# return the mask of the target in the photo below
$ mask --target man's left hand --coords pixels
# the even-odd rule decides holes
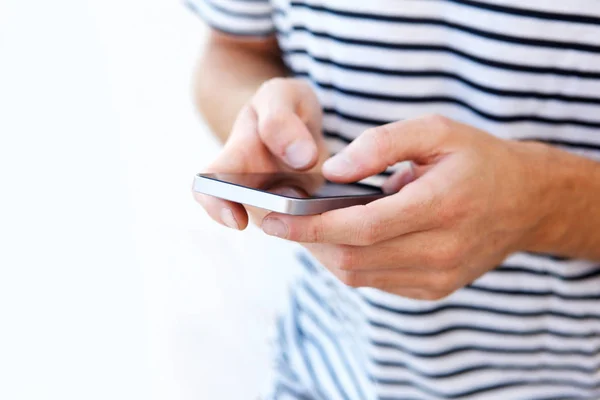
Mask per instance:
[[[400,161],[412,161],[414,168],[391,177],[385,186],[403,186],[399,192],[365,205],[336,210],[313,216],[294,216],[271,213],[263,220],[262,227],[266,233],[301,243],[325,266],[342,281],[353,287],[373,287],[406,297],[431,300],[445,297],[498,265],[511,253],[526,249],[528,241],[536,234],[545,216],[541,204],[542,191],[536,183],[540,166],[535,164],[526,144],[497,138],[483,131],[440,116],[431,116],[403,121],[367,130],[344,150],[327,161],[323,167],[323,173],[330,181],[353,182],[381,172]]]

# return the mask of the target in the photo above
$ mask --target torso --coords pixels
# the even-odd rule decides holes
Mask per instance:
[[[559,1],[463,0],[277,1],[274,17],[285,61],[293,73],[312,81],[325,110],[324,131],[333,153],[371,126],[436,112],[475,126],[502,138],[540,140],[600,161],[600,0]],[[513,399],[600,398],[600,266],[585,261],[559,259],[544,255],[514,254],[500,267],[440,302],[413,301],[370,289],[349,290],[316,264],[294,289],[290,327],[284,328],[304,349],[289,356],[301,365],[296,373],[317,395],[326,399],[483,398]]]

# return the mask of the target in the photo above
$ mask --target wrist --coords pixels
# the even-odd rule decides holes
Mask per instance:
[[[539,253],[561,254],[569,239],[570,225],[577,214],[578,210],[586,207],[578,203],[577,199],[573,195],[579,179],[577,165],[580,158],[545,144],[537,142],[513,142],[521,153],[521,170],[523,186],[525,209],[530,215],[532,224],[526,228],[520,246],[520,250]]]
[[[551,147],[538,142],[511,141],[510,145],[517,155],[518,170],[520,183],[519,190],[522,200],[520,205],[523,222],[523,230],[522,235],[517,246],[520,251],[524,251],[544,253],[549,252],[554,248],[554,243],[559,242],[564,235],[565,226],[561,226],[559,215],[560,211],[562,188],[568,180],[565,173],[564,163]]]

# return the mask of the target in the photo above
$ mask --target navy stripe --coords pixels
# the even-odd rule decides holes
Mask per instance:
[[[591,150],[596,151],[600,151],[600,145],[586,142],[567,140],[552,139],[546,138],[532,137],[527,138],[521,138],[520,141],[536,141],[538,142],[556,146],[562,146],[570,148],[579,149]],[[561,260],[551,256],[546,256],[557,261]]]
[[[564,147],[572,149],[585,150],[600,151],[600,145],[590,143],[560,140],[537,138],[523,138],[522,141],[535,141],[553,146]],[[332,130],[324,129],[322,134],[327,138],[342,141],[343,143],[348,144],[352,142],[354,138],[346,136],[336,131]],[[535,254],[536,257],[552,259],[554,261],[561,261],[566,262],[570,260],[567,258],[562,259],[549,255]],[[385,171],[377,175],[390,176],[393,172],[389,171]],[[366,124],[365,122],[360,122]]]
[[[430,25],[444,27],[453,30],[471,34],[471,35],[501,42],[527,46],[566,50],[573,50],[590,53],[600,53],[600,46],[575,42],[520,37],[492,32],[466,25],[441,19],[422,17],[410,17],[398,15],[367,13],[363,13],[337,9],[303,3],[304,2],[291,1],[290,6],[294,8],[303,8],[318,12],[347,18],[388,22],[403,24]]]
[[[489,287],[475,284],[465,286],[465,290],[472,290],[486,293],[490,293],[503,295],[516,296],[539,297],[550,297],[559,298],[565,300],[587,301],[600,300],[600,293],[570,294],[561,293],[554,291],[543,291],[519,289],[509,289]]]
[[[424,331],[412,331],[398,328],[388,324],[370,319],[368,319],[368,323],[372,326],[392,331],[401,335],[416,337],[432,337],[441,335],[447,333],[458,331],[474,331],[499,335],[503,336],[507,335],[514,336],[527,336],[548,335],[566,338],[586,339],[599,338],[600,332],[574,333],[565,332],[554,330],[546,330],[542,329],[532,330],[524,330],[520,331],[494,328],[471,325],[453,325],[436,330]],[[319,304],[326,308],[329,307],[327,301],[312,287],[305,281],[302,286],[307,294],[308,294]]]
[[[600,121],[591,121],[572,118],[552,118],[533,115],[497,115],[481,110],[461,99],[449,96],[440,96],[400,95],[389,95],[345,88],[335,84],[317,81],[314,77],[311,77],[312,82],[317,86],[321,88],[334,91],[349,96],[379,101],[416,104],[431,103],[441,103],[457,105],[485,119],[496,122],[509,123],[529,122],[550,125],[569,125],[588,128],[600,129]],[[347,119],[355,118],[359,122],[377,125],[382,125],[393,121],[381,120],[365,117],[359,117],[352,115],[342,113],[332,108],[325,110],[331,113],[337,113]],[[311,76],[299,70],[295,75],[302,76]]]
[[[587,313],[573,314],[552,310],[528,311],[517,311],[513,309],[503,309],[467,304],[447,304],[434,307],[427,309],[414,310],[406,309],[384,305],[374,301],[365,296],[361,292],[361,295],[366,302],[375,308],[396,314],[412,316],[429,316],[448,311],[466,311],[479,312],[500,315],[528,318],[551,317],[558,317],[573,320],[600,320],[600,314]]]
[[[293,333],[294,339],[296,346],[300,353],[304,364],[312,381],[316,385],[315,389],[321,398],[326,398],[323,394],[318,382],[317,376],[313,368],[308,355],[306,351],[306,348],[304,343],[306,340],[304,333],[301,329],[299,319],[299,312],[295,298],[292,298],[292,303],[290,319],[291,317],[295,328]]]
[[[554,254],[545,253],[527,252],[523,252],[526,254],[537,257],[549,258],[555,261],[559,261],[563,262],[572,260],[571,259],[571,258]]]
[[[551,271],[530,269],[521,266],[507,265],[502,265],[502,266],[489,272],[493,274],[498,273],[504,274],[505,273],[520,273],[539,276],[549,277],[561,280],[562,281],[567,281],[571,282],[582,281],[600,277],[600,266],[593,270],[581,274],[571,275],[562,275]]]
[[[301,400],[315,400],[303,394],[295,390],[295,389],[288,385],[280,381],[277,385],[276,391],[274,396],[274,400],[279,400],[281,395],[281,394],[286,393],[296,399]]]
[[[368,321],[371,326],[387,330],[403,336],[416,337],[437,337],[448,333],[459,332],[477,332],[501,336],[512,336],[525,337],[545,335],[563,338],[578,339],[587,339],[600,338],[600,332],[573,333],[554,330],[541,329],[527,330],[515,330],[487,327],[475,325],[451,325],[438,329],[426,331],[417,331],[402,329],[386,323],[369,319]]]
[[[445,1],[471,7],[512,15],[553,21],[570,22],[578,24],[600,25],[600,18],[596,17],[577,14],[573,14],[552,12],[527,9],[518,7],[513,7],[470,0],[445,0]]]
[[[447,393],[441,392],[424,385],[406,380],[380,379],[376,380],[381,384],[410,386],[415,387],[425,393],[444,398],[449,398],[453,399],[458,398],[472,396],[492,391],[520,386],[530,386],[534,384],[543,385],[562,385],[583,390],[596,389],[600,387],[600,383],[590,384],[584,384],[568,379],[537,379],[533,378],[529,380],[524,379],[520,380],[513,380],[495,384],[487,385],[464,391],[451,393]],[[379,400],[388,399],[397,399],[394,397],[380,396]]]
[[[289,347],[289,342],[288,344],[285,328],[285,323],[283,317],[278,317],[276,322],[277,332],[277,342],[279,346],[279,350],[283,361],[289,365],[290,363],[289,355],[288,351]],[[290,370],[291,374],[294,372]],[[295,375],[294,373],[294,377],[297,378]]]
[[[312,286],[310,281],[306,279],[302,279],[299,286],[303,288],[314,297],[320,297],[320,303],[324,311],[325,311],[333,318],[339,318],[339,313],[334,310],[331,304],[327,301],[318,295],[316,289]]]
[[[343,295],[339,291],[339,287],[333,282],[328,282],[324,280],[327,284],[329,293],[336,296],[336,300],[343,301],[345,310],[341,310],[338,306],[338,310],[333,310],[330,304],[331,300],[321,295],[312,283],[308,280],[304,280],[302,285],[305,291],[312,297],[326,310],[330,313],[335,320],[350,320],[353,318],[348,313],[353,313],[361,307],[351,299],[347,297],[342,297]],[[332,277],[334,279],[338,278]]]
[[[324,129],[323,131],[323,135],[330,138],[337,139],[347,144],[351,143],[354,139],[343,135],[338,132],[332,130]]]
[[[371,126],[378,126],[387,124],[396,121],[392,120],[384,120],[358,116],[340,111],[338,109],[331,107],[324,107],[322,111],[326,114],[334,115],[347,120]],[[522,138],[521,141],[537,141],[558,146],[563,146],[600,151],[600,144],[562,140],[549,139],[543,138]],[[355,139],[347,137],[338,132],[336,133],[330,130],[329,129],[328,135],[337,137],[341,139],[346,139],[348,143]]]
[[[304,251],[299,251],[296,253],[296,257],[304,268],[307,271],[312,274],[314,274],[318,273],[319,269],[307,255]]]
[[[450,371],[435,373],[430,373],[417,369],[410,363],[398,362],[373,358],[372,362],[381,367],[396,368],[402,368],[413,373],[418,376],[430,379],[445,379],[463,375],[475,372],[490,370],[495,371],[515,371],[532,372],[547,371],[576,372],[584,374],[595,374],[600,367],[600,363],[590,368],[586,368],[576,364],[496,364],[492,363],[480,364],[464,367]]]
[[[537,397],[530,399],[533,400],[571,400],[578,399],[581,397],[579,396],[559,396],[561,397],[555,396],[551,396],[549,397]]]
[[[522,138],[521,141],[535,141],[553,146],[569,148],[569,149],[584,150],[600,151],[600,144],[598,145],[584,142],[560,140],[539,138]],[[323,131],[323,135],[327,138],[338,140],[346,144],[351,143],[355,138],[345,136],[337,131],[325,129]],[[556,261],[568,262],[570,259],[566,258],[562,259],[549,255],[536,254],[536,257],[547,258]],[[389,176],[394,172],[386,171],[377,175],[381,175]],[[363,123],[370,125],[370,123],[360,121]],[[351,117],[347,119],[353,118]]]
[[[297,328],[301,333],[306,343],[310,343],[317,351],[327,370],[329,375],[335,386],[339,394],[342,398],[346,400],[350,400],[347,394],[341,384],[339,380],[335,370],[334,370],[326,353],[318,339],[312,335],[303,330],[300,325],[299,319]],[[302,313],[306,314],[300,307],[298,300],[294,297],[294,306],[296,309],[298,314]],[[323,392],[322,385],[319,385],[321,389],[320,392]],[[317,382],[316,377],[312,378]]]
[[[422,358],[439,358],[469,351],[473,351],[488,354],[506,354],[510,355],[521,354],[530,355],[539,354],[548,354],[566,356],[600,357],[600,346],[595,347],[592,351],[577,349],[556,349],[548,346],[530,347],[523,348],[513,347],[497,347],[473,345],[465,346],[467,345],[453,347],[438,351],[419,351],[413,350],[398,343],[386,341],[370,339],[371,344],[380,348],[397,350],[415,357]]]
[[[339,342],[335,336],[314,313],[310,310],[308,306],[304,307],[298,302],[300,311],[315,323],[315,324],[325,335],[333,345],[335,349],[337,357],[341,360],[345,369],[354,385],[354,387],[359,394],[361,399],[367,398],[366,397],[360,385],[355,372],[350,365],[350,363],[344,351],[341,347]],[[311,291],[304,291],[311,296]]]
[[[378,119],[360,116],[344,112],[332,107],[324,107],[322,111],[326,114],[334,115],[347,120],[367,125],[368,126],[378,126],[396,122],[393,120],[388,120]],[[536,141],[559,146],[563,146],[600,151],[600,144],[562,140],[549,139],[543,138],[521,138],[522,141]],[[338,137],[342,138],[344,136],[338,132]],[[346,138],[350,141],[355,140],[352,138]],[[427,102],[432,99],[427,99],[422,102]],[[413,103],[421,101],[414,100]],[[528,122],[536,122],[531,120]],[[598,124],[600,129],[600,121]]]
[[[279,379],[284,378],[289,380],[293,382],[298,382],[298,378],[297,376],[292,369],[292,368],[289,364],[289,362],[284,362],[282,357],[276,361],[277,368],[277,372],[279,375]]]
[[[482,65],[499,69],[528,73],[535,74],[549,74],[568,77],[575,77],[585,79],[600,79],[600,71],[582,71],[570,69],[551,67],[542,67],[503,62],[489,59],[472,54],[459,49],[444,45],[434,44],[421,44],[394,42],[384,42],[346,37],[331,34],[326,32],[314,31],[303,25],[293,25],[290,30],[286,31],[277,30],[280,35],[286,37],[295,32],[304,32],[316,37],[324,38],[332,41],[347,44],[368,47],[397,50],[425,52],[438,52],[449,53]]]
[[[441,70],[415,70],[395,68],[383,68],[374,66],[353,64],[346,63],[329,59],[329,58],[317,56],[302,48],[283,49],[286,56],[295,55],[307,55],[313,62],[325,65],[332,66],[338,69],[357,72],[369,73],[381,76],[391,76],[403,78],[444,78],[460,82],[469,87],[485,93],[501,97],[505,97],[551,101],[587,104],[600,105],[600,98],[583,96],[571,96],[558,93],[544,93],[532,91],[528,91],[508,90],[495,88],[480,84],[462,76],[458,73]],[[293,71],[296,75],[309,77],[311,75],[306,71]]]

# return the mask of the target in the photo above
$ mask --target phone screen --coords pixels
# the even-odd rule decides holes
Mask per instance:
[[[215,174],[199,174],[203,177],[253,189],[272,193],[291,198],[323,198],[346,197],[367,196],[384,194],[379,187],[357,182],[358,183],[341,184],[328,181],[321,175],[317,174],[303,173],[243,173],[241,174],[221,173]]]

